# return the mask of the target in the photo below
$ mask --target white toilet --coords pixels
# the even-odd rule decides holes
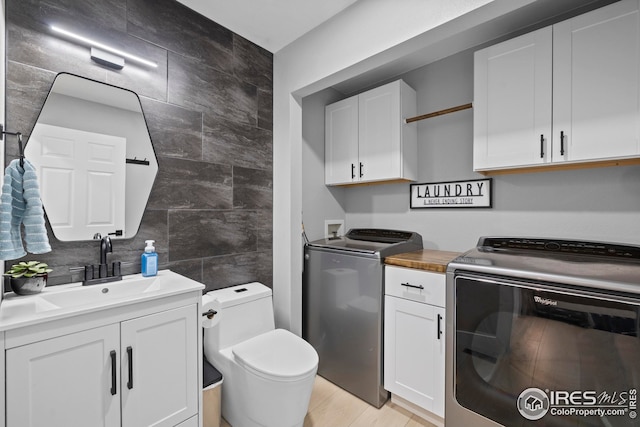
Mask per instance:
[[[204,329],[204,352],[207,360],[224,375],[222,390],[222,416],[234,427],[287,427],[302,426],[307,412],[318,364],[318,356],[313,347],[301,338],[284,329],[275,329],[271,289],[259,283],[255,282],[209,292],[203,296],[203,305],[215,306],[217,312],[211,327]]]

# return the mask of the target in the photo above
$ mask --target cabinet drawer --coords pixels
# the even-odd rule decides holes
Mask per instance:
[[[421,270],[391,266],[385,266],[385,295],[389,295],[434,305],[441,307],[445,307],[445,275],[440,273],[435,273]]]

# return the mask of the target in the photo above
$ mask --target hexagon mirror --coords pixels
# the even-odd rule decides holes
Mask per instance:
[[[62,241],[91,240],[109,235],[113,238],[131,238],[137,233],[158,169],[158,164],[139,98],[135,92],[67,73],[60,73],[56,77],[25,147],[25,156],[37,169],[43,205],[55,237]]]

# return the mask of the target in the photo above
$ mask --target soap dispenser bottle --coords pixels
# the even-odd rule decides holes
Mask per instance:
[[[155,251],[155,247],[153,246],[154,240],[145,240],[146,246],[144,252],[141,256],[141,270],[142,276],[147,277],[156,275],[158,270],[158,255]]]

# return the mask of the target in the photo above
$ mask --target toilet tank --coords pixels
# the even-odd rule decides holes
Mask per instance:
[[[205,341],[208,341],[207,345],[212,345],[219,350],[229,347],[275,328],[272,298],[272,290],[261,283],[253,282],[245,284],[208,292],[207,295],[215,297],[218,301],[219,307],[217,316],[220,316],[219,321],[213,328],[205,329]]]

